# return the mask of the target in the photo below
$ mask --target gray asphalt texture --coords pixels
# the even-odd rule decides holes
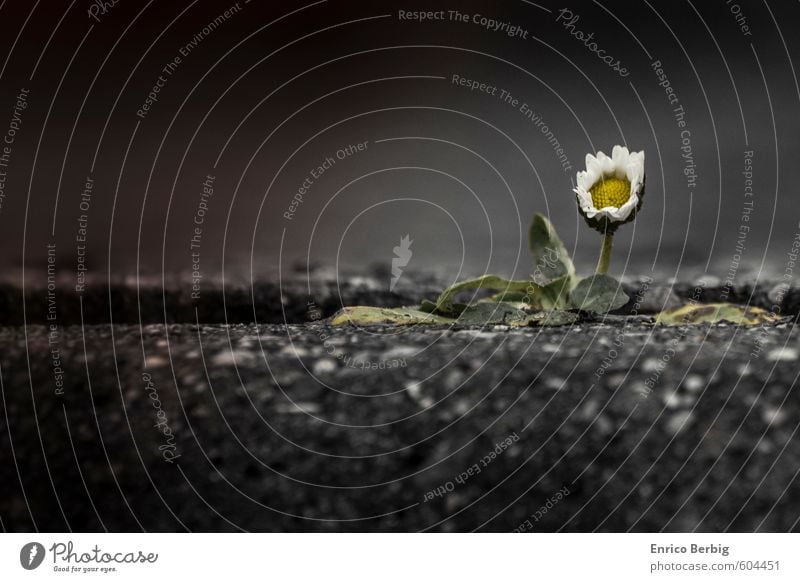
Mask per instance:
[[[473,531],[797,531],[800,517],[800,448],[796,434],[800,421],[798,331],[790,321],[752,329],[727,324],[672,327],[655,326],[649,314],[617,315],[564,328],[448,327],[422,328],[331,328],[326,322],[279,324],[173,324],[61,326],[53,344],[44,325],[0,328],[3,413],[0,417],[0,462],[5,492],[0,501],[1,526],[8,531]],[[56,346],[63,377],[63,394],[56,391],[52,347]],[[744,295],[764,298],[769,292],[750,289]]]

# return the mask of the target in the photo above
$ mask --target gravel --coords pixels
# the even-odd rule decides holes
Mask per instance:
[[[0,416],[0,457],[4,478],[0,517],[5,530],[88,531],[472,531],[798,531],[800,448],[795,437],[800,417],[800,400],[794,390],[798,373],[798,330],[788,323],[748,329],[727,325],[663,328],[642,315],[560,328],[330,328],[324,322],[286,325],[169,324],[60,326],[54,339],[43,326],[0,328],[3,412]],[[55,365],[63,372],[63,394],[56,388]]]

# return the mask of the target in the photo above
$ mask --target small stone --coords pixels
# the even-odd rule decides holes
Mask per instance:
[[[286,403],[280,403],[275,406],[276,412],[283,414],[315,414],[319,413],[321,409],[318,404],[310,402],[297,402],[293,403],[290,402]]]
[[[641,366],[642,370],[646,372],[652,372],[659,369],[660,364],[658,358],[649,358],[643,362]]]
[[[614,430],[614,426],[610,419],[605,416],[600,416],[596,418],[594,424],[595,430],[601,435],[606,436],[612,434]]]
[[[599,402],[594,400],[590,400],[583,406],[579,414],[579,417],[584,420],[594,420],[600,407]]]
[[[466,399],[460,399],[454,404],[453,409],[454,413],[459,417],[464,415],[470,410],[471,406],[470,402]]]
[[[312,370],[313,374],[317,376],[321,375],[330,374],[336,371],[338,368],[336,361],[331,358],[325,358],[317,361],[313,364]]]
[[[250,358],[250,352],[235,352],[231,350],[226,350],[216,354],[210,361],[212,366],[225,366],[234,365],[241,362],[246,359]]]
[[[706,384],[704,380],[701,376],[694,374],[689,374],[685,379],[683,385],[685,389],[691,392],[697,392],[703,389]]]
[[[679,408],[684,400],[675,392],[664,395],[665,407],[672,409]]]
[[[282,348],[279,353],[283,355],[287,355],[295,357],[299,359],[308,355],[308,352],[301,346],[290,343]]]
[[[623,373],[615,373],[609,374],[606,378],[606,384],[609,388],[613,388],[615,389],[621,386],[626,379],[626,375]]]
[[[797,360],[800,355],[796,349],[792,348],[783,347],[770,351],[766,358],[770,361],[793,361]]]
[[[453,334],[456,338],[471,337],[476,340],[479,339],[495,339],[498,337],[498,333],[479,330],[459,330]]]
[[[549,377],[544,381],[544,385],[548,388],[552,390],[559,391],[566,388],[565,380],[561,378],[557,377]]]
[[[398,346],[389,350],[383,354],[382,359],[386,361],[396,359],[401,359],[414,356],[418,354],[418,349],[410,346]]]
[[[412,399],[423,408],[428,408],[434,405],[434,401],[431,397],[423,395],[421,384],[417,382],[408,382],[405,387],[407,392]]]
[[[161,356],[156,355],[152,356],[147,356],[145,362],[145,368],[149,369],[154,368],[162,367],[168,364],[169,360]]]
[[[762,439],[758,445],[757,449],[759,453],[764,454],[769,454],[774,450],[774,446],[769,442],[766,439]]]
[[[786,413],[783,409],[770,406],[766,406],[762,412],[762,418],[765,423],[777,426],[783,423],[786,418]]]
[[[444,380],[444,386],[447,390],[451,390],[459,387],[463,380],[464,374],[461,370],[457,369],[451,369],[448,373]]]
[[[667,430],[673,434],[676,434],[685,429],[691,421],[693,415],[691,411],[681,411],[673,414],[667,422],[666,426]]]

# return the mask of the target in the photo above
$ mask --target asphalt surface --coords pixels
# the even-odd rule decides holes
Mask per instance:
[[[654,325],[646,314],[560,328],[330,328],[325,322],[287,325],[211,325],[177,324],[61,326],[52,338],[44,326],[0,328],[3,413],[0,417],[0,461],[5,492],[0,499],[1,526],[7,531],[240,531],[787,531],[800,529],[800,448],[796,434],[800,421],[798,332],[791,322],[747,329],[725,324],[670,328]]]

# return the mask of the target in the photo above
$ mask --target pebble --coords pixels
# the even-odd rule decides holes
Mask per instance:
[[[595,431],[601,435],[606,436],[611,435],[614,431],[614,425],[611,420],[604,416],[600,416],[595,419],[594,426]]]
[[[697,392],[703,389],[706,385],[705,380],[701,376],[694,374],[690,374],[685,377],[684,384],[685,389],[691,392]]]
[[[234,351],[229,349],[218,353],[210,360],[211,366],[228,366],[237,364],[252,358],[252,354],[250,352],[238,351]]]
[[[418,354],[417,348],[409,346],[398,346],[391,349],[384,353],[381,359],[385,360],[400,359],[414,356]]]
[[[678,408],[682,405],[683,399],[675,392],[664,395],[664,399],[666,407],[672,409]]]
[[[290,344],[285,346],[281,349],[279,353],[300,358],[304,357],[308,355],[308,351],[302,347],[298,345],[294,344]]]
[[[646,372],[650,372],[654,371],[658,369],[660,360],[656,358],[649,358],[642,362],[641,369]]]
[[[430,397],[422,394],[421,384],[417,382],[408,382],[405,387],[407,392],[411,398],[423,408],[429,408],[434,404],[434,400]]]
[[[330,374],[336,371],[338,368],[336,361],[331,358],[325,358],[317,361],[313,364],[312,371],[314,375],[321,375]]]
[[[594,400],[590,400],[583,406],[579,414],[579,417],[584,420],[590,420],[594,419],[600,407],[599,403]]]
[[[770,424],[777,426],[783,423],[787,416],[785,410],[771,406],[766,406],[762,412],[762,418],[765,423]]]
[[[458,417],[462,416],[468,412],[471,407],[471,403],[466,399],[458,399],[453,407],[454,412]]]
[[[317,404],[312,402],[297,402],[293,403],[280,403],[275,406],[276,412],[286,414],[317,414],[321,411],[321,407]]]
[[[666,423],[667,430],[673,434],[676,434],[685,429],[691,421],[693,415],[691,411],[684,411],[673,414]]]
[[[499,334],[495,332],[491,332],[479,330],[460,330],[453,333],[454,337],[459,337],[470,336],[474,339],[495,339]]]
[[[444,386],[448,391],[459,387],[463,380],[464,374],[460,369],[454,368],[449,371],[445,378],[444,382]]]
[[[561,378],[557,377],[549,377],[544,381],[544,385],[548,388],[552,390],[558,391],[566,388],[565,380]]]
[[[163,367],[169,363],[169,359],[156,355],[151,356],[147,356],[145,362],[145,368],[149,369],[154,368]]]
[[[606,378],[606,385],[610,388],[616,389],[622,385],[626,378],[626,375],[623,373],[615,373],[609,374]]]
[[[764,454],[769,454],[774,450],[774,446],[769,442],[765,439],[762,439],[759,443],[757,449],[759,453]]]
[[[800,355],[796,349],[792,348],[783,347],[770,351],[768,355],[767,354],[767,359],[771,361],[793,361],[797,360]]]

